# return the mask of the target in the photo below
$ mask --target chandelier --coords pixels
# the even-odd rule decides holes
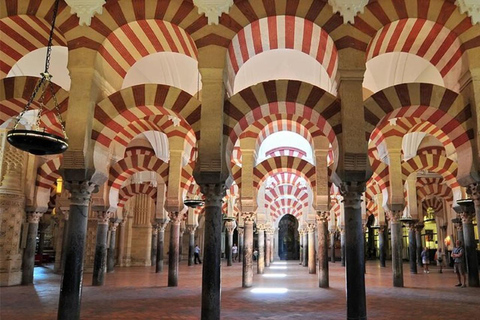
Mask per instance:
[[[35,155],[47,155],[63,153],[68,149],[68,140],[63,123],[55,94],[55,90],[51,81],[52,76],[48,71],[50,63],[52,44],[56,18],[58,10],[59,0],[55,1],[51,28],[47,48],[44,72],[40,73],[41,77],[37,83],[30,98],[25,106],[24,110],[17,116],[12,130],[7,133],[7,139],[10,144],[19,149]],[[45,105],[45,95],[49,90],[54,107],[55,118],[60,127],[61,133],[54,131],[54,128],[50,128],[45,124],[42,125],[41,117],[49,112]],[[30,126],[25,125],[25,120],[29,114],[27,114],[37,94],[39,94],[38,102],[39,106],[38,110],[32,111],[35,115],[34,122]],[[17,129],[22,120],[26,129]]]

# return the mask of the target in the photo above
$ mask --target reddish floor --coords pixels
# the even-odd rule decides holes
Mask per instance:
[[[275,262],[270,268],[266,268],[266,275],[278,274],[281,278],[273,278],[255,274],[253,288],[241,289],[241,264],[237,263],[230,267],[222,266],[222,319],[346,319],[346,313],[344,269],[339,263],[330,263],[330,289],[318,289],[317,276],[308,274],[307,268],[298,265],[298,262]],[[132,268],[117,268],[115,273],[107,275],[105,287],[91,287],[91,274],[85,274],[81,319],[199,319],[201,302],[201,265],[189,267],[182,262],[179,275],[179,287],[167,288],[167,269],[161,274],[155,274],[153,268],[136,267]],[[429,275],[422,273],[410,275],[408,264],[404,265],[405,288],[393,288],[391,267],[380,268],[377,262],[367,262],[366,282],[367,286],[367,313],[369,319],[455,319],[480,319],[480,288],[458,288],[454,286],[457,282],[452,269],[447,269],[440,275],[434,267]],[[35,285],[0,288],[0,320],[29,319],[55,319],[59,292],[60,276],[53,274],[49,268],[35,267]],[[264,288],[287,288],[285,293],[255,293],[251,290]]]

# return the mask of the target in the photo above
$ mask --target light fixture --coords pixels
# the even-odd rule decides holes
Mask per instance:
[[[53,36],[54,32],[56,16],[58,11],[59,0],[55,1],[51,28],[47,48],[45,66],[45,70],[40,74],[41,78],[38,82],[34,90],[23,111],[17,117],[13,129],[7,133],[7,139],[10,144],[19,149],[35,155],[46,155],[64,153],[68,147],[67,137],[58,106],[58,103],[55,94],[53,85],[51,81],[52,75],[49,74],[48,70],[50,63]],[[44,104],[44,100],[47,90],[49,90],[53,100],[55,116],[61,128],[63,136],[58,135],[50,128],[41,128],[41,117],[45,112],[46,106]],[[26,114],[38,92],[40,95],[38,100],[39,108],[35,121],[30,128],[22,129],[16,129]]]
[[[204,201],[200,199],[185,199],[184,201],[184,205],[191,208],[196,208],[204,205]]]

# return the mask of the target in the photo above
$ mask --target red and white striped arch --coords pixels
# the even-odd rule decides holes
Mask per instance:
[[[426,212],[427,214],[427,209],[430,208],[432,208],[436,214],[437,213],[440,212],[443,208],[443,202],[440,198],[436,197],[429,197],[431,198],[427,198],[422,201],[422,208],[425,216]]]
[[[151,54],[159,52],[171,52],[183,54],[196,60],[198,53],[195,43],[189,34],[182,28],[170,22],[161,20],[137,20],[123,25],[109,34],[104,40],[102,44],[99,48],[96,60],[96,68],[101,71],[107,81],[114,89],[119,90],[128,71],[137,61]]]
[[[443,178],[427,178],[421,177],[423,178],[417,178],[416,186],[417,188],[417,195],[419,200],[422,200],[428,197],[435,196],[443,198],[449,202],[453,201],[453,196],[452,189],[445,183]]]
[[[299,189],[308,191],[309,187],[308,186],[309,181],[298,175],[294,173],[284,172],[278,172],[280,173],[273,174],[268,177],[271,182],[270,186],[266,186],[266,191],[269,188],[276,188],[283,185],[291,185]]]
[[[47,46],[51,27],[50,20],[48,21],[43,18],[37,17],[33,15],[13,15],[0,19],[0,53],[2,58],[0,61],[0,79],[5,78],[12,68],[20,59],[36,49],[42,48]],[[67,46],[67,42],[62,32],[55,28],[52,43],[55,46]]]
[[[446,152],[444,147],[438,146],[426,146],[428,147],[423,147],[418,149],[417,152],[418,155],[427,154],[431,154],[438,155],[446,157]]]
[[[35,202],[35,206],[39,208],[48,208],[51,199],[52,193],[52,189],[55,194],[55,188],[57,183],[57,179],[61,177],[58,171],[61,165],[62,161],[62,156],[58,156],[54,158],[47,161],[41,165],[37,169],[37,174],[35,183],[36,189]]]
[[[386,25],[378,31],[370,43],[367,49],[366,59],[367,61],[385,53],[392,52],[401,52],[410,53],[423,58],[436,67],[443,79],[446,88],[458,92],[460,87],[459,80],[468,68],[468,63],[464,55],[464,50],[461,42],[459,38],[455,33],[439,23],[425,19],[409,18],[394,21]]]
[[[373,173],[371,178],[381,191],[382,190],[386,189],[390,186],[389,175],[389,166],[384,163],[383,162],[373,158],[373,162],[371,159],[371,166]]]
[[[303,207],[304,209],[304,204],[300,202],[295,199],[284,197],[283,197],[275,199],[273,202],[272,201],[268,207],[271,212],[274,212],[281,208],[286,207],[291,207],[298,211],[302,212]]]
[[[260,83],[245,89],[234,95],[225,103],[224,114],[224,134],[228,136],[226,151],[227,160],[231,158],[235,143],[242,133],[247,130],[249,126],[262,119],[271,119],[277,115],[282,114],[289,116],[296,116],[306,120],[306,123],[301,122],[310,132],[312,136],[323,135],[327,138],[332,146],[335,160],[338,156],[338,143],[337,136],[341,135],[340,103],[337,98],[323,90],[310,84],[292,80],[277,80]]]
[[[387,88],[374,94],[364,102],[364,111],[366,126],[366,139],[370,138],[375,128],[389,125],[389,120],[399,118],[416,118],[432,124],[437,128],[441,128],[444,134],[448,136],[455,148],[458,158],[459,169],[458,178],[469,176],[472,168],[473,160],[472,148],[470,139],[474,136],[473,122],[470,105],[466,102],[462,96],[448,89],[430,84],[420,83],[408,83]],[[372,140],[381,141],[380,137],[374,136]],[[382,131],[376,131],[377,135]]]
[[[266,203],[270,203],[282,196],[289,195],[295,197],[300,203],[308,204],[309,193],[307,188],[300,188],[291,184],[281,184],[274,187],[270,187],[265,189],[265,199]]]
[[[292,207],[283,207],[281,208],[280,208],[274,212],[271,212],[270,214],[274,221],[278,221],[284,216],[288,214],[293,216],[297,218],[298,219],[300,219],[302,215],[302,211],[299,211]]]
[[[157,188],[152,186],[148,183],[143,183],[139,184],[130,184],[126,186],[121,188],[119,192],[119,200],[116,208],[122,208],[129,199],[135,195],[140,194],[145,194],[151,198],[156,202],[157,196]]]
[[[227,66],[229,73],[229,79],[232,89],[235,76],[243,65],[252,57],[266,51],[278,49],[291,49],[300,51],[310,56],[319,62],[326,71],[333,83],[335,80],[338,63],[338,54],[337,49],[333,40],[326,31],[316,24],[311,21],[295,16],[287,16],[275,15],[256,20],[239,31],[232,40],[228,49],[227,62]]]
[[[278,173],[289,173],[298,175],[306,180],[313,191],[316,184],[316,170],[314,166],[302,159],[289,157],[277,157],[273,158],[269,158],[263,161],[256,166],[253,173],[254,177],[254,182],[253,180],[254,187],[258,189],[265,180],[267,178],[271,175]]]
[[[313,141],[312,136],[309,130],[302,124],[296,121],[291,120],[287,119],[279,119],[275,121],[269,121],[263,126],[258,134],[258,137],[256,143],[256,148],[257,152],[264,141],[267,137],[275,133],[283,131],[287,131],[295,133],[301,136],[306,139],[311,146],[313,146]],[[249,132],[253,132],[250,129]]]
[[[427,154],[429,155],[419,155],[404,162],[402,162],[402,179],[404,184],[409,175],[419,170],[426,170],[434,172],[439,174],[443,176],[445,183],[452,189],[460,187],[456,178],[458,169],[458,165],[453,161],[449,159],[442,156]]]

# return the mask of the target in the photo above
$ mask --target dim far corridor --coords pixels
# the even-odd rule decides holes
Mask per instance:
[[[326,289],[317,288],[317,274],[308,274],[308,270],[296,261],[276,261],[266,268],[264,275],[254,274],[254,285],[250,288],[241,288],[241,263],[236,263],[231,267],[222,267],[222,319],[345,319],[346,302],[345,285],[345,271],[340,262],[329,263],[330,279],[330,288]],[[183,263],[180,267],[180,282],[177,288],[166,287],[167,273],[155,274],[153,267],[141,267],[117,268],[114,274],[110,274],[103,288],[90,286],[91,274],[85,274],[81,319],[199,319],[201,306],[201,266],[187,266]],[[393,288],[391,284],[391,267],[389,261],[386,268],[381,268],[377,261],[367,261],[366,283],[368,315],[368,319],[451,319],[454,313],[456,319],[477,319],[480,296],[475,288],[455,288],[456,278],[452,269],[446,269],[441,275],[434,267],[430,274],[413,274],[405,273],[405,288]],[[37,267],[35,271],[35,284],[30,286],[0,288],[0,320],[44,319],[55,319],[59,291],[60,277],[47,268]],[[28,307],[16,308],[21,301],[29,301]]]

